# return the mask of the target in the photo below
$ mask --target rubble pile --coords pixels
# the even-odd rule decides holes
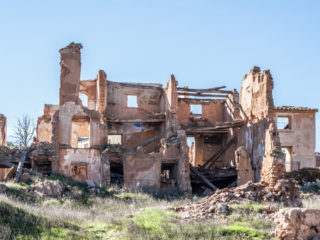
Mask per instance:
[[[263,181],[256,183],[248,182],[245,184],[238,187],[221,189],[216,191],[213,195],[206,197],[195,203],[188,205],[176,208],[175,210],[182,213],[183,218],[205,218],[212,217],[219,209],[221,204],[234,204],[242,202],[240,201],[261,202],[280,202],[287,206],[300,206],[302,205],[299,199],[299,194],[297,185],[295,180],[280,179],[275,186],[272,186],[267,183]]]
[[[291,208],[285,208],[287,209],[282,209],[274,215],[274,221],[277,225],[275,231],[275,235],[277,239],[282,240],[308,239],[320,239],[320,210],[318,209]]]
[[[56,197],[61,196],[65,189],[65,185],[61,182],[57,180],[45,180],[45,181],[40,183],[35,187],[34,191],[39,197],[43,197],[47,196],[52,197]]]

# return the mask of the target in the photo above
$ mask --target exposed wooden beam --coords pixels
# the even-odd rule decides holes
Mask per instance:
[[[228,96],[226,95],[209,94],[197,93],[181,92],[177,92],[178,95],[190,96],[205,97],[218,97],[225,98]]]
[[[113,122],[117,123],[115,122],[124,123],[142,123],[157,122],[163,122],[166,120],[163,118],[159,119],[144,119],[146,120],[140,119],[135,119],[127,120],[111,119],[107,119],[107,122]]]
[[[166,129],[158,135],[154,137],[150,138],[150,139],[143,143],[138,146],[137,145],[137,149],[139,147],[144,147],[159,139],[165,135],[167,133],[171,131],[173,131],[173,127],[170,127]]]
[[[205,168],[209,163],[208,169],[209,168],[213,165],[214,162],[218,160],[218,159],[231,145],[237,141],[237,137],[234,137],[232,138],[216,153],[205,162],[201,167],[201,168]]]
[[[198,169],[193,166],[190,164],[189,163],[191,171],[197,175],[204,183],[214,191],[216,191],[218,188],[212,183],[202,174],[201,174],[199,170],[198,172]]]
[[[0,164],[5,166],[9,168],[13,167],[17,167],[18,166],[14,164],[9,162],[3,161],[1,161]],[[42,174],[25,168],[23,168],[22,171],[25,172],[32,174],[32,175],[36,175],[42,177]]]
[[[232,91],[220,90],[221,88],[225,88],[225,86],[223,86],[221,87],[205,89],[193,89],[185,87],[178,87],[177,90],[182,91],[192,92],[207,93],[228,93],[226,94],[232,93]]]
[[[183,98],[179,97],[178,100],[191,102],[198,103],[214,102],[217,101],[224,101],[225,103],[225,100],[220,98],[220,99],[204,98],[199,99],[195,98]]]

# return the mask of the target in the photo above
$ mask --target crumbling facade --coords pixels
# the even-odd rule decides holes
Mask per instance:
[[[41,151],[35,151],[35,159],[37,167],[32,166],[33,170],[57,172],[74,178],[80,181],[89,180],[97,185],[106,186],[114,183],[121,184],[128,188],[136,188],[149,189],[153,191],[166,190],[186,192],[200,188],[204,190],[209,187],[213,190],[235,184],[241,185],[249,181],[269,181],[271,186],[284,170],[284,156],[280,140],[285,139],[277,129],[276,122],[280,109],[274,106],[272,94],[273,80],[269,71],[262,71],[256,66],[243,78],[240,94],[235,90],[225,90],[225,86],[205,89],[192,89],[180,86],[172,74],[165,88],[160,84],[115,82],[108,80],[105,72],[100,70],[95,78],[90,80],[80,80],[82,44],[71,43],[67,47],[60,49],[61,60],[59,105],[45,105],[43,115],[38,119],[37,126],[36,143],[49,142],[52,149],[46,145],[46,158],[41,158]],[[304,152],[295,156],[306,166],[310,166],[311,160],[309,153],[314,155],[314,141],[309,148],[301,148]],[[310,122],[302,120],[304,128],[313,123],[307,134],[314,130],[314,114],[317,110],[313,110]],[[87,98],[86,103],[81,101],[80,94]],[[296,127],[300,123],[297,116]],[[50,162],[45,164],[46,159]]]

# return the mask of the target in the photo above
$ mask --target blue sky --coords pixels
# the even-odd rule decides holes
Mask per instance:
[[[226,85],[229,89],[240,88],[242,77],[255,65],[265,69],[270,69],[274,79],[274,99],[276,105],[293,105],[320,108],[320,1],[270,0],[232,0],[218,1],[212,0],[184,1],[180,0],[138,1],[114,0],[52,0],[6,1],[0,0],[0,111],[8,117],[9,135],[18,117],[26,113],[36,119],[41,114],[45,103],[58,103],[59,83],[59,54],[58,50],[72,41],[82,43],[84,47],[82,51],[82,79],[94,79],[99,68],[105,70],[109,79],[113,81],[166,83],[171,73],[175,74],[180,85],[195,88],[205,88]],[[317,150],[320,151],[320,117],[317,115]]]

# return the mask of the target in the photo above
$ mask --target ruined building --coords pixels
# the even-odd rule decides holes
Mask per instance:
[[[36,141],[52,143],[56,153],[56,157],[51,157],[47,170],[72,176],[80,181],[90,180],[98,185],[107,186],[113,183],[119,183],[130,188],[140,188],[156,190],[174,190],[189,192],[205,185],[213,189],[236,183],[242,184],[250,180],[258,181],[262,178],[271,182],[275,179],[269,172],[277,170],[277,161],[283,161],[285,155],[288,171],[296,168],[295,162],[300,162],[300,167],[315,166],[314,150],[315,146],[315,109],[275,107],[272,98],[273,80],[269,71],[262,71],[256,66],[243,78],[240,94],[235,90],[225,90],[224,86],[205,89],[193,89],[179,86],[173,74],[164,88],[161,84],[113,82],[108,80],[105,72],[100,70],[95,78],[88,80],[80,80],[81,62],[81,44],[70,43],[67,47],[60,49],[61,61],[59,105],[45,105],[43,115],[38,119]],[[278,132],[276,124],[284,117],[288,119],[288,125]],[[80,93],[87,97],[86,105],[80,99]]]

